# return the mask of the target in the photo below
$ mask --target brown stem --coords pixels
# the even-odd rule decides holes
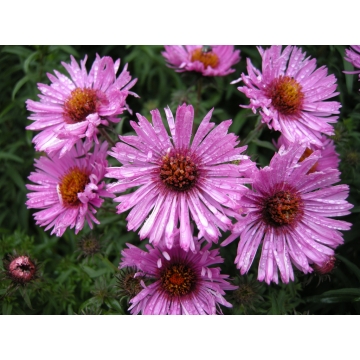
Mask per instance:
[[[113,146],[115,146],[116,145],[114,141],[111,138],[104,128],[100,128],[100,126],[98,129],[102,136]]]

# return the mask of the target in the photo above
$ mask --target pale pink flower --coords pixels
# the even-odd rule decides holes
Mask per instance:
[[[305,58],[306,54],[298,47],[288,46],[281,52],[281,46],[272,46],[264,51],[260,46],[258,49],[262,58],[262,71],[255,68],[247,58],[247,67],[248,75],[242,74],[240,79],[233,82],[243,81],[245,85],[237,89],[242,92],[250,99],[250,105],[241,107],[250,108],[255,113],[259,110],[263,123],[267,124],[269,128],[279,131],[291,142],[296,142],[308,144],[312,143],[322,147],[321,134],[331,135],[335,134],[331,123],[337,122],[338,116],[332,116],[339,113],[340,103],[336,101],[324,101],[339,94],[336,90],[336,77],[332,74],[327,76],[327,69],[324,65],[316,70],[316,59]]]
[[[119,267],[135,267],[138,271],[135,276],[149,279],[155,282],[147,286],[141,281],[143,289],[134,297],[130,301],[131,305],[129,309],[132,314],[157,315],[213,315],[217,313],[222,313],[219,304],[228,307],[233,307],[223,296],[226,290],[233,290],[238,287],[229,284],[227,275],[222,275],[219,267],[212,267],[212,265],[222,263],[224,259],[220,257],[218,249],[210,250],[211,244],[207,244],[201,248],[201,241],[193,241],[196,245],[196,253],[184,251],[179,244],[179,236],[177,235],[173,246],[170,250],[161,245],[157,248],[146,244],[147,252],[127,243],[128,248],[122,251],[122,260]]]
[[[242,275],[248,272],[257,252],[258,247],[262,246],[261,255],[258,268],[258,280],[278,283],[278,269],[282,280],[285,284],[294,279],[293,265],[304,273],[312,273],[314,265],[322,266],[334,253],[334,249],[344,242],[340,230],[350,230],[351,223],[330,218],[332,217],[348,215],[353,205],[346,201],[349,190],[349,185],[332,185],[339,181],[340,172],[335,169],[326,169],[320,172],[308,172],[319,160],[319,151],[315,151],[301,162],[299,161],[305,150],[305,145],[294,144],[286,149],[281,147],[271,160],[270,165],[254,173],[254,181],[252,187],[241,197],[241,202],[245,216],[234,226],[233,233],[221,245],[225,246],[240,236],[237,254],[235,261],[237,267]]]
[[[68,227],[75,228],[75,235],[83,228],[85,219],[92,229],[93,223],[100,224],[94,215],[103,202],[103,197],[114,197],[105,188],[104,175],[108,164],[106,159],[108,144],[105,142],[101,144],[96,144],[93,153],[89,153],[90,145],[85,145],[80,141],[61,158],[55,156],[41,157],[35,161],[36,172],[32,172],[28,179],[37,185],[29,184],[25,185],[31,192],[27,194],[28,199],[26,203],[27,208],[44,209],[33,214],[37,225],[46,226],[45,231],[53,227],[51,234],[61,237]]]
[[[234,50],[234,46],[226,45],[214,45],[210,46],[194,45],[167,45],[162,53],[167,62],[169,67],[175,68],[177,72],[192,71],[200,72],[204,76],[224,76],[236,71],[230,67],[241,61],[240,60],[240,50]]]
[[[232,120],[223,121],[217,126],[210,122],[213,109],[203,119],[191,142],[194,117],[193,106],[184,104],[177,109],[175,122],[170,108],[164,109],[171,134],[170,138],[157,109],[151,111],[152,123],[143,116],[137,113],[138,123],[130,122],[137,136],[120,136],[120,140],[109,154],[117,159],[123,165],[119,167],[109,167],[106,177],[118,179],[118,181],[109,185],[108,190],[115,193],[122,193],[131,188],[139,187],[131,192],[117,197],[113,200],[121,203],[117,207],[118,214],[132,209],[127,217],[129,231],[136,230],[141,226],[140,239],[147,238],[157,246],[163,240],[168,248],[172,248],[174,232],[180,222],[180,244],[183,249],[195,249],[191,234],[190,217],[194,220],[199,230],[198,238],[205,236],[206,240],[216,242],[221,234],[219,229],[225,231],[231,229],[231,218],[239,214],[234,210],[239,206],[238,202],[242,191],[247,188],[242,184],[251,182],[249,178],[244,178],[244,173],[250,173],[249,169],[256,166],[247,156],[241,154],[247,147],[236,147],[239,143],[236,135],[227,132]]]
[[[116,123],[122,120],[118,116],[128,109],[126,99],[129,94],[138,96],[128,90],[136,83],[137,79],[132,80],[126,65],[120,75],[116,79],[116,74],[120,65],[120,58],[115,63],[109,56],[101,57],[98,54],[88,74],[85,65],[88,56],[78,64],[71,55],[71,64],[61,63],[70,74],[70,78],[54,70],[55,75],[47,74],[52,84],[48,85],[38,83],[38,87],[41,92],[39,103],[32,100],[26,100],[27,109],[33,113],[29,118],[33,123],[25,128],[29,130],[40,130],[41,132],[34,137],[35,149],[49,153],[60,152],[60,157],[70,150],[79,139],[84,139],[88,142],[98,142],[97,135],[99,133],[98,126],[108,126],[109,122]]]

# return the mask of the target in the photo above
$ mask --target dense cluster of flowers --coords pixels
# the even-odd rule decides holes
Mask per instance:
[[[232,83],[241,81],[245,84],[237,89],[250,98],[250,105],[240,105],[259,113],[262,122],[281,133],[274,145],[278,149],[267,167],[259,168],[245,153],[247,146],[241,146],[238,137],[228,131],[232,121],[224,120],[217,125],[210,121],[214,109],[210,110],[194,130],[194,106],[185,103],[178,106],[175,117],[169,107],[165,108],[165,124],[158,109],[151,110],[151,121],[141,114],[136,114],[138,121],[129,122],[136,135],[119,136],[119,140],[108,152],[108,142],[99,140],[98,134],[108,137],[104,129],[120,120],[119,116],[126,110],[131,112],[126,103],[127,96],[136,94],[130,91],[137,79],[132,80],[126,66],[117,78],[120,60],[97,56],[88,74],[85,67],[86,57],[79,65],[72,56],[70,64],[62,63],[71,78],[55,71],[55,75],[48,74],[51,85],[39,84],[40,102],[27,99],[27,109],[33,113],[28,119],[35,121],[26,129],[42,131],[33,139],[36,150],[48,153],[35,161],[36,171],[29,176],[27,208],[41,209],[34,214],[36,224],[61,237],[67,228],[74,228],[76,235],[84,226],[85,220],[91,228],[99,222],[94,215],[104,202],[104,198],[115,198],[118,214],[130,210],[126,218],[128,231],[139,229],[140,240],[150,239],[145,251],[129,243],[123,251],[119,268],[126,270],[119,279],[121,294],[130,296],[130,310],[132,314],[222,314],[219,304],[228,307],[233,306],[224,298],[225,290],[236,289],[215,265],[223,262],[218,249],[211,249],[226,231],[232,232],[220,245],[225,246],[240,237],[235,263],[242,275],[248,272],[260,246],[261,250],[257,280],[278,283],[279,273],[282,282],[294,281],[294,267],[304,273],[323,272],[334,265],[334,251],[343,241],[341,230],[350,230],[351,223],[331,218],[349,214],[352,205],[346,201],[349,185],[335,185],[340,179],[339,158],[333,141],[326,136],[335,133],[332,124],[337,121],[341,103],[327,100],[338,95],[335,75],[329,75],[326,66],[316,69],[316,60],[306,56],[301,48],[273,46],[267,49],[258,48],[262,59],[262,71],[256,69],[247,58],[247,73]],[[180,72],[197,72],[204,76],[224,76],[236,71],[232,68],[240,59],[240,51],[231,46],[165,46],[163,56],[169,66]],[[358,46],[347,52],[346,59],[359,68]],[[108,166],[107,155],[116,159],[121,166]],[[117,180],[106,184],[105,177]]]

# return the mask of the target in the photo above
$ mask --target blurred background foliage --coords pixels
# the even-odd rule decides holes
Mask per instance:
[[[130,74],[139,80],[132,90],[141,98],[128,97],[127,101],[134,114],[125,113],[112,132],[113,139],[117,140],[117,134],[129,134],[132,130],[128,121],[136,119],[135,113],[139,113],[150,118],[150,110],[158,108],[164,117],[163,108],[169,105],[174,113],[178,105],[184,102],[192,104],[196,110],[196,124],[214,106],[212,121],[217,123],[229,119],[234,120],[230,130],[243,139],[253,130],[257,118],[250,110],[240,108],[239,104],[248,104],[249,100],[230,83],[246,71],[246,58],[250,57],[254,65],[261,69],[261,58],[255,46],[236,46],[241,52],[241,61],[234,66],[235,72],[225,77],[202,79],[201,101],[198,96],[197,85],[199,79],[196,74],[180,74],[167,67],[161,54],[163,46],[0,46],[0,191],[0,311],[5,314],[127,314],[128,299],[119,294],[119,270],[120,252],[128,241],[143,248],[147,241],[139,242],[137,234],[126,230],[126,214],[116,215],[113,201],[107,201],[97,214],[101,224],[92,231],[86,225],[77,237],[72,230],[67,230],[62,238],[50,236],[50,232],[36,226],[32,216],[33,212],[25,207],[27,178],[34,169],[34,159],[44,154],[35,153],[31,140],[36,133],[24,129],[30,123],[25,105],[27,99],[38,100],[37,82],[49,84],[46,73],[53,73],[54,68],[68,76],[60,61],[69,62],[72,54],[78,61],[88,55],[87,65],[89,70],[97,52],[100,56],[111,56],[114,60],[121,58],[120,70],[128,62]],[[360,86],[357,75],[345,75],[342,70],[352,70],[352,66],[344,60],[345,46],[300,46],[311,56],[317,59],[318,66],[326,65],[330,73],[334,73],[338,80],[339,101],[342,105],[340,119],[335,126],[335,140],[337,151],[341,157],[342,182],[351,185],[348,201],[353,204],[352,214],[342,219],[353,223],[352,230],[344,233],[344,244],[337,249],[337,261],[335,269],[327,276],[297,274],[296,281],[287,285],[282,284],[269,286],[256,280],[256,259],[248,276],[240,276],[233,263],[235,257],[237,241],[220,250],[225,261],[222,267],[224,273],[229,274],[239,289],[228,294],[228,300],[233,303],[233,309],[223,309],[225,314],[360,314],[360,192],[359,170],[360,158]],[[38,262],[38,278],[26,286],[15,287],[6,277],[2,258],[17,254],[27,254]],[[266,128],[249,144],[247,153],[261,166],[267,166],[275,150],[272,141],[280,135]]]

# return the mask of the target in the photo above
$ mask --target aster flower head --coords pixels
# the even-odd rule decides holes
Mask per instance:
[[[134,297],[130,301],[131,305],[129,309],[132,314],[157,315],[208,315],[213,315],[221,312],[219,304],[229,307],[233,306],[224,299],[225,291],[237,289],[227,281],[228,275],[221,275],[219,267],[211,267],[212,265],[222,263],[223,259],[219,255],[219,249],[210,250],[211,243],[201,247],[201,241],[196,241],[196,253],[184,251],[179,244],[179,236],[177,236],[173,247],[169,249],[161,245],[157,248],[146,244],[147,252],[127,243],[128,248],[122,251],[122,260],[119,267],[135,267],[138,271],[137,276],[143,276],[155,281],[147,286],[141,281],[143,289]]]
[[[114,200],[121,203],[116,207],[119,214],[132,208],[127,218],[129,231],[136,230],[143,224],[139,234],[141,239],[147,238],[156,245],[163,241],[169,249],[173,246],[174,235],[179,221],[180,224],[180,246],[187,251],[190,247],[194,252],[195,246],[191,235],[190,216],[194,221],[199,230],[198,238],[205,236],[206,240],[216,242],[221,234],[219,230],[228,230],[232,227],[230,217],[237,214],[234,208],[238,207],[238,200],[241,192],[247,188],[242,184],[252,181],[241,176],[255,164],[246,156],[241,154],[247,147],[236,147],[239,142],[236,135],[227,132],[232,120],[224,121],[218,126],[210,122],[212,110],[205,116],[191,142],[194,113],[193,106],[184,104],[178,107],[175,120],[170,108],[164,109],[171,134],[169,138],[158,109],[151,111],[152,125],[144,116],[137,114],[139,122],[129,122],[138,136],[119,136],[120,140],[109,154],[117,159],[123,166],[108,168],[106,177],[119,179],[116,183],[108,184],[108,191],[118,193],[137,186],[136,190],[129,194],[117,196]],[[239,165],[231,164],[236,160],[241,160]]]
[[[200,72],[204,76],[225,76],[236,71],[230,67],[241,61],[240,60],[240,50],[234,50],[234,46],[226,45],[213,45],[209,46],[195,45],[187,45],[183,46],[179,45],[167,45],[162,53],[167,62],[169,67],[175,68],[177,72],[192,71]]]
[[[336,101],[324,101],[339,94],[336,90],[336,79],[334,75],[327,75],[327,69],[324,65],[316,70],[316,59],[305,58],[306,54],[298,47],[288,46],[281,52],[281,46],[272,46],[264,51],[260,46],[258,49],[262,58],[262,72],[255,68],[247,58],[247,67],[248,75],[242,74],[240,79],[233,82],[243,81],[245,86],[237,87],[239,91],[244,93],[250,100],[250,105],[241,107],[250,108],[255,113],[259,110],[263,123],[267,124],[269,128],[279,131],[291,142],[297,142],[307,144],[311,143],[321,146],[321,134],[333,135],[334,131],[330,123],[336,122],[339,116],[332,116],[339,113],[340,103]]]
[[[354,45],[349,48],[351,49],[345,49],[346,56],[344,57],[346,61],[350,62],[351,64],[359,70],[353,71],[344,71],[344,73],[349,74],[353,74],[360,73],[360,45]]]
[[[339,155],[340,154],[336,153],[334,141],[326,136],[322,136],[321,139],[323,145],[319,146],[314,144],[308,144],[302,156],[300,157],[299,162],[301,162],[315,151],[318,150],[319,152],[319,159],[309,171],[311,173],[317,171],[322,171],[329,168],[334,169],[338,169],[340,161]],[[282,135],[281,134],[276,144],[274,141],[274,145],[279,149],[281,146],[285,146],[286,149],[293,144]]]
[[[282,280],[285,284],[294,279],[293,265],[305,274],[313,271],[313,265],[322,266],[334,252],[334,248],[343,243],[342,235],[338,230],[349,230],[351,224],[344,221],[331,219],[331,217],[348,215],[350,210],[353,206],[345,200],[348,195],[349,185],[339,185],[333,186],[339,179],[340,172],[335,169],[326,169],[320,172],[308,172],[319,160],[319,151],[315,151],[301,162],[299,161],[305,150],[305,145],[294,144],[288,148],[281,147],[271,160],[270,165],[260,170],[255,174],[252,189],[243,194],[241,201],[245,215],[234,227],[233,233],[222,243],[223,247],[240,236],[235,262],[242,275],[247,273],[255,257],[258,247],[262,244],[261,255],[258,270],[258,280],[278,283],[278,269]]]
[[[115,123],[121,121],[117,116],[128,110],[126,99],[129,94],[138,96],[129,90],[136,83],[137,79],[132,80],[126,64],[120,75],[115,77],[120,65],[120,58],[115,63],[109,56],[101,57],[98,54],[88,74],[85,65],[87,56],[80,62],[80,66],[71,55],[71,64],[61,63],[70,75],[70,78],[54,70],[55,75],[47,74],[52,84],[48,85],[39,83],[38,87],[41,92],[39,102],[31,100],[26,101],[27,109],[33,113],[28,119],[35,121],[25,129],[42,131],[33,138],[36,151],[44,151],[48,153],[60,152],[60,157],[70,150],[79,139],[83,139],[87,142],[98,142],[97,135],[99,133],[98,126],[108,126],[110,122]]]
[[[28,178],[35,184],[26,184],[27,188],[31,191],[27,195],[28,199],[26,202],[27,208],[44,209],[33,214],[37,225],[46,226],[45,230],[53,228],[51,234],[61,237],[67,228],[75,228],[75,235],[83,228],[85,219],[92,229],[92,223],[100,224],[94,215],[102,204],[104,197],[114,197],[105,188],[105,184],[103,180],[107,165],[106,154],[108,146],[106,142],[95,145],[93,152],[89,152],[91,144],[85,145],[80,141],[60,159],[56,156],[41,157],[35,161],[36,172],[32,172]]]

